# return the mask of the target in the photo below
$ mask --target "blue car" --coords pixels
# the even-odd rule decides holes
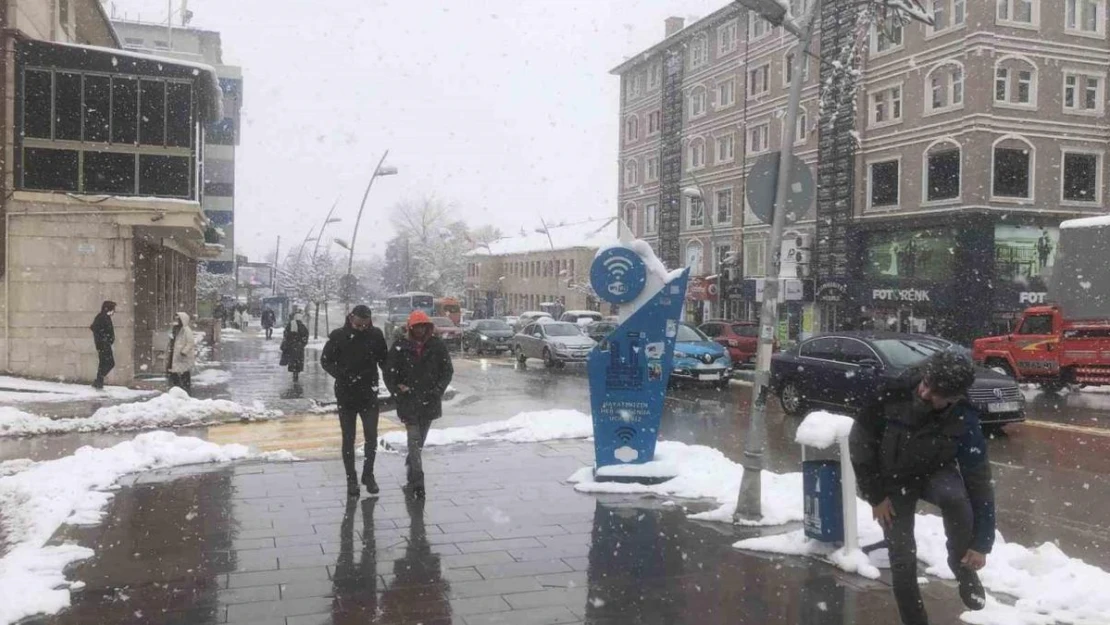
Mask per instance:
[[[679,323],[677,331],[672,374],[669,381],[673,385],[685,383],[726,388],[729,382],[732,362],[724,347],[713,341],[694,326],[684,323]]]

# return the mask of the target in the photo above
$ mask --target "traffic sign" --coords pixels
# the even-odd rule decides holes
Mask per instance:
[[[771,224],[775,201],[779,158],[779,154],[773,153],[759,157],[747,178],[746,199],[754,215],[765,224]],[[787,224],[793,224],[806,216],[809,212],[814,200],[815,187],[813,174],[809,166],[796,157],[791,156],[790,183],[787,189],[787,196],[785,220]]]

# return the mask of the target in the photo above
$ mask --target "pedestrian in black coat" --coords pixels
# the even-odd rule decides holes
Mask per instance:
[[[105,378],[115,366],[113,348],[115,337],[113,324],[111,318],[116,308],[116,303],[112,301],[103,301],[100,313],[95,316],[90,328],[93,335],[94,343],[98,356],[98,367],[96,377],[93,383],[93,387],[99,389],[103,388]]]
[[[388,350],[382,331],[372,325],[372,312],[366,305],[357,305],[349,314],[344,326],[331,332],[321,355],[321,367],[335,378],[334,388],[342,433],[342,455],[348,482],[348,496],[359,496],[359,481],[354,462],[354,442],[356,431],[356,417],[361,417],[363,427],[365,456],[361,481],[372,496],[380,492],[373,473],[376,448],[379,410],[377,398],[379,383],[378,367],[385,365]]]
[[[281,354],[281,364],[286,365],[288,371],[292,373],[294,382],[299,381],[299,373],[303,371],[305,366],[305,349],[309,341],[309,330],[301,319],[301,312],[293,314],[283,333],[283,339],[280,346]]]
[[[267,308],[262,312],[260,322],[265,331],[265,337],[268,341],[272,338],[274,325],[276,324],[276,315],[272,309]]]
[[[453,367],[447,346],[434,332],[434,325],[424,312],[416,311],[409,316],[407,335],[395,342],[390,352],[385,375],[387,386],[396,400],[398,416],[406,426],[408,453],[406,462],[408,487],[413,497],[422,498],[425,492],[422,452],[432,421],[442,416],[442,398],[453,376]]]

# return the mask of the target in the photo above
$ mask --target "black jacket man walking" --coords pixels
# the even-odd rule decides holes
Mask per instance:
[[[111,318],[116,308],[116,302],[108,300],[103,302],[100,313],[96,315],[90,329],[93,335],[95,348],[98,354],[98,367],[93,387],[99,389],[103,389],[105,378],[115,366],[113,348],[115,338],[114,327]]]

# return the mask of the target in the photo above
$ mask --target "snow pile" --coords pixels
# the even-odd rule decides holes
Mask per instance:
[[[99,522],[112,495],[105,491],[126,474],[157,468],[200,463],[225,462],[252,457],[247,447],[235,444],[222,446],[189,437],[179,437],[169,432],[151,432],[106,449],[80,448],[74,455],[51,461],[34,464],[17,473],[0,478],[0,509],[4,510],[4,532],[11,548],[0,560],[0,624],[9,624],[34,614],[54,614],[69,605],[69,585],[62,572],[67,565],[94,555],[91,549],[71,544],[48,546],[44,545],[63,523],[90,524]]]
[[[796,433],[795,440],[799,444],[821,449],[828,448],[849,436],[854,421],[851,417],[822,411],[809,413],[799,426]]]
[[[85,384],[76,384],[35,380],[8,376],[0,376],[0,404],[65,402],[92,399],[105,399],[129,401],[155,394],[156,391],[135,390],[117,386],[107,386],[99,390]]]
[[[235,418],[246,419],[268,419],[280,416],[281,412],[265,409],[259,401],[250,407],[228,400],[196,399],[189,396],[181,389],[176,387],[148,401],[99,408],[90,418],[60,419],[50,419],[11,409],[0,409],[0,438],[6,437],[77,432],[90,432],[110,430],[120,431],[193,426]]]
[[[709,499],[715,501],[719,507],[711,511],[690,515],[691,519],[732,523],[744,468],[730,460],[722,452],[709,447],[661,440],[657,445],[655,459],[652,463],[603,468],[603,475],[638,475],[648,477],[675,477],[659,484],[600,482],[594,480],[592,467],[583,467],[568,479],[580,493],[646,494],[662,497],[677,497],[689,499]],[[751,525],[778,525],[803,519],[802,478],[800,472],[782,475],[764,471],[762,475],[762,504],[763,518]]]
[[[201,387],[225,384],[231,380],[232,376],[230,372],[218,369],[204,369],[192,377],[192,383],[196,386]]]
[[[439,429],[431,429],[425,446],[435,446],[492,441],[501,441],[519,443],[526,443],[565,439],[584,438],[592,436],[593,426],[591,417],[578,411],[562,409],[521,413],[507,420],[469,426]],[[406,446],[406,432],[397,431],[385,434],[381,439],[387,444],[397,446]]]

